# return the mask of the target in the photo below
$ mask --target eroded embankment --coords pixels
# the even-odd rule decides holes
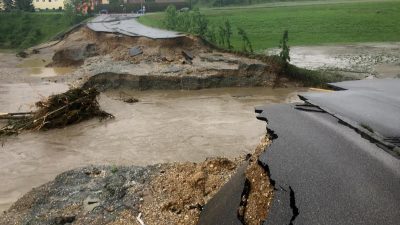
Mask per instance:
[[[83,85],[84,88],[94,87],[102,91],[106,90],[122,88],[124,89],[145,90],[155,89],[158,90],[195,90],[209,88],[232,87],[242,87],[265,86],[273,86],[275,77],[269,74],[267,75],[263,73],[265,70],[264,68],[260,69],[254,68],[257,66],[243,66],[244,68],[240,68],[237,70],[216,70],[216,74],[202,77],[198,76],[185,76],[139,75],[137,76],[128,74],[108,73],[100,73],[89,78]],[[252,69],[255,71],[251,74]]]
[[[56,179],[29,192],[21,198],[7,211],[0,217],[0,224],[65,224],[69,223],[78,224],[136,224],[139,213],[145,224],[197,224],[200,215],[205,205],[231,177],[239,166],[248,161],[249,165],[246,170],[246,184],[242,193],[240,204],[234,212],[243,224],[258,224],[265,219],[272,196],[272,189],[265,171],[258,164],[256,159],[268,143],[268,139],[264,137],[253,155],[246,159],[240,158],[232,160],[224,158],[212,158],[200,163],[179,163],[159,164],[145,167],[127,166],[92,166],[68,171],[58,175]]]
[[[122,86],[126,88],[143,90],[152,89],[196,89],[222,87],[235,87],[272,86],[276,87],[301,86],[300,83],[287,78],[283,75],[278,75],[279,66],[272,60],[268,60],[267,57],[250,57],[246,55],[227,52],[212,47],[197,37],[186,36],[169,39],[151,39],[144,37],[132,37],[107,33],[94,32],[86,28],[82,28],[71,34],[56,46],[53,61],[49,66],[78,66],[77,70],[64,78],[73,82],[79,80],[80,84],[87,82],[86,86],[102,86],[108,88],[113,88]]]

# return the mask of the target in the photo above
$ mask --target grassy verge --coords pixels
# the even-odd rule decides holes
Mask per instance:
[[[70,20],[66,19],[61,13],[0,13],[0,49],[24,49],[36,45],[49,39],[56,35],[56,34],[69,28],[70,26]]]
[[[245,29],[256,51],[278,46],[282,33],[286,28],[289,32],[289,44],[293,46],[296,45],[314,45],[336,43],[377,42],[400,41],[400,0],[394,0],[392,1],[377,1],[373,2],[365,1],[360,2],[356,1],[345,2],[341,1],[334,1],[330,4],[325,1],[317,2],[307,5],[299,4],[279,5],[269,6],[265,4],[259,6],[206,9],[201,9],[201,13],[206,15],[211,24],[217,25],[221,24],[228,19],[233,26],[233,32],[237,34],[237,26]],[[163,28],[164,13],[153,13],[140,18],[140,22],[150,26],[159,27]],[[238,35],[232,36],[232,43],[235,49],[240,49],[242,43]]]

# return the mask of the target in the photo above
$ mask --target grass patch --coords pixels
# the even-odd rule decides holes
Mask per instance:
[[[38,44],[50,39],[60,32],[67,30],[70,26],[70,20],[60,13],[0,13],[0,49],[24,49]]]
[[[267,3],[260,7],[254,6],[250,7],[230,8],[201,9],[201,13],[205,15],[212,25],[217,26],[221,24],[227,19],[230,21],[233,27],[233,33],[237,33],[237,26],[245,29],[252,44],[254,49],[258,51],[273,47],[277,47],[282,34],[284,30],[289,30],[289,45],[293,46],[341,43],[370,42],[379,42],[400,41],[400,1],[394,0],[392,1],[360,2],[342,3],[336,2],[328,5],[326,1],[317,2],[307,5],[289,5],[268,7]],[[152,13],[140,18],[139,21],[150,26],[163,28],[164,13]],[[232,37],[232,43],[235,49],[240,50],[243,42],[237,34]]]

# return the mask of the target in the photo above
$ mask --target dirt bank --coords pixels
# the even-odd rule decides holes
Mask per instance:
[[[224,52],[214,49],[197,37],[185,36],[172,39],[151,39],[143,37],[132,37],[108,33],[94,32],[86,28],[81,28],[68,36],[53,48],[55,52],[52,63],[48,66],[78,66],[76,71],[63,78],[71,82],[79,80],[79,85],[88,81],[90,85],[112,87],[116,87],[123,83],[126,88],[143,90],[150,89],[199,89],[204,88],[229,87],[276,86],[277,75],[274,66],[261,60]],[[279,86],[301,86],[301,84],[281,77]]]

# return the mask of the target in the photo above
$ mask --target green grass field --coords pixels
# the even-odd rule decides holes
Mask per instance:
[[[29,47],[50,39],[58,33],[67,29],[70,27],[70,21],[66,19],[61,13],[0,13],[0,48],[5,49],[21,49]]]
[[[286,28],[289,32],[289,43],[291,46],[314,45],[344,43],[367,42],[391,42],[400,41],[400,0],[386,1],[353,1],[334,1],[330,3],[326,1],[314,2],[311,4],[265,4],[240,7],[205,9],[201,9],[201,12],[206,15],[211,24],[221,24],[228,19],[234,28],[239,27],[245,29],[256,51],[260,51],[264,49],[278,46],[283,32]],[[163,27],[163,23],[164,13],[153,13],[140,18],[140,21],[145,24],[156,27]],[[235,28],[232,40],[233,44],[236,49],[240,49],[241,41],[237,33]]]

